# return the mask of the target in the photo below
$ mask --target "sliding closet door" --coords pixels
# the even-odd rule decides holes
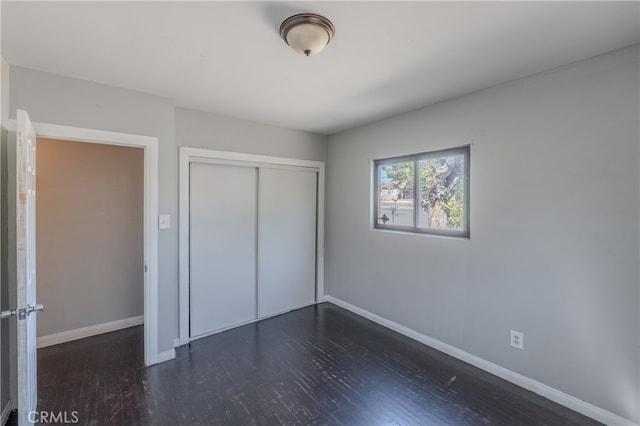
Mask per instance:
[[[190,167],[190,336],[194,337],[254,319],[256,311],[256,194],[257,189],[255,168],[192,163]]]
[[[290,170],[259,168],[258,223],[258,318],[280,313],[315,303],[316,219],[316,198],[317,172]]]

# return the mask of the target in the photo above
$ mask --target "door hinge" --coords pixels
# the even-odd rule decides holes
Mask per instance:
[[[23,308],[18,310],[18,318],[19,320],[23,320],[26,319],[27,314],[27,310]]]

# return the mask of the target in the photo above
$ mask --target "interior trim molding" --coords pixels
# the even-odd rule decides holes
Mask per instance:
[[[636,425],[637,423],[584,401],[537,381],[488,361],[421,333],[337,298],[325,295],[326,301],[392,330],[467,363],[544,397],[593,419],[609,425]]]
[[[144,266],[144,290],[144,361],[147,366],[157,363],[159,352],[158,342],[159,336],[159,322],[158,249],[158,226],[159,148],[158,137],[147,136],[43,123],[33,122],[37,136],[65,140],[142,148],[144,153]],[[11,124],[15,127],[15,120],[9,120]]]
[[[175,349],[173,348],[166,351],[160,352],[158,356],[157,362],[160,363],[175,359],[176,355]]]
[[[9,399],[6,404],[1,413],[0,414],[0,425],[5,425],[7,421],[11,411],[11,402]]]
[[[139,315],[141,316],[132,317],[105,323],[80,328],[44,336],[38,337],[37,342],[37,348],[42,348],[84,338],[102,334],[144,324],[144,315]]]
[[[189,172],[191,163],[219,164],[252,167],[262,167],[292,169],[308,169],[318,172],[317,195],[316,262],[316,298],[314,303],[318,303],[323,300],[324,292],[324,270],[325,254],[324,245],[325,195],[325,163],[321,161],[304,160],[291,158],[260,155],[180,146],[179,151],[178,187],[179,209],[179,217],[188,219],[190,202]],[[179,345],[186,345],[192,339],[189,334],[189,319],[190,315],[189,294],[189,220],[179,220],[179,234],[178,238],[179,246],[179,295],[178,299],[179,307]]]

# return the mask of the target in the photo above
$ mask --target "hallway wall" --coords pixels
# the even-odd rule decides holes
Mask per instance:
[[[46,307],[37,320],[38,337],[139,316],[144,314],[143,232],[144,168],[144,151],[139,148],[37,138],[37,201],[36,205],[37,253],[37,299]]]

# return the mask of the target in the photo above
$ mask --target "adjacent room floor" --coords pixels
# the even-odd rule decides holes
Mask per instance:
[[[329,424],[370,425],[385,424],[436,425],[598,424],[592,420],[516,386],[328,303],[324,303],[204,338],[177,349],[177,359],[149,368],[143,367],[142,326],[39,350],[39,411],[76,412],[80,424],[100,425],[119,424],[187,425],[206,424],[242,425],[249,424]]]

